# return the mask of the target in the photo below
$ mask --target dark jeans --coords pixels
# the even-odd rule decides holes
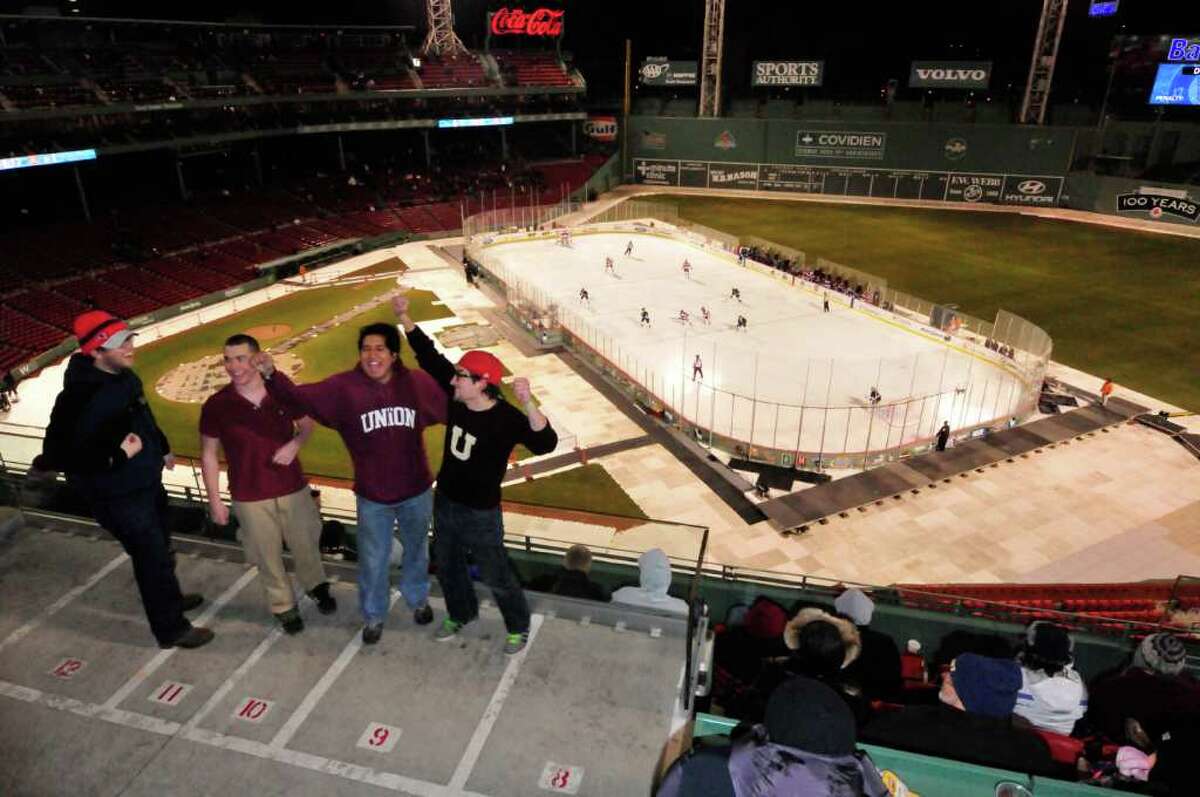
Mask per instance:
[[[491,590],[509,633],[524,633],[530,629],[530,613],[523,590],[503,545],[503,525],[500,507],[478,510],[458,503],[435,493],[434,508],[434,533],[432,548],[439,583],[446,601],[448,614],[452,620],[462,623],[470,622],[478,616],[478,601],[468,569],[467,556],[469,551],[480,571],[480,578]]]
[[[160,486],[129,494],[110,496],[89,495],[88,499],[95,519],[118,540],[131,559],[142,602],[153,634],[160,643],[170,643],[192,626],[183,614],[181,590],[175,572],[174,556],[170,546],[170,535],[166,525],[167,494]]]

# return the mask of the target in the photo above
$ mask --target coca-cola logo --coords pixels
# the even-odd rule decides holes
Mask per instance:
[[[518,8],[503,7],[491,15],[491,32],[495,35],[520,35],[546,37],[557,37],[562,35],[564,10],[557,10],[546,8],[539,8],[531,12]]]

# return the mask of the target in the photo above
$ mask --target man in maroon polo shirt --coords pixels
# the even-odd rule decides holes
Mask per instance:
[[[239,522],[239,536],[248,560],[256,565],[269,608],[289,635],[304,629],[282,555],[282,543],[286,542],[294,561],[297,579],[323,615],[336,612],[336,603],[329,590],[319,551],[321,520],[296,455],[313,430],[313,421],[275,400],[268,393],[258,370],[251,363],[252,356],[261,350],[255,338],[240,333],[227,339],[224,346],[224,367],[232,382],[205,400],[200,418],[201,466],[213,521],[220,525],[228,524],[229,510],[220,498],[218,450],[224,448],[234,512]]]

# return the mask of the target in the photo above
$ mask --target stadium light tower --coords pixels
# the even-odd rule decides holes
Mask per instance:
[[[1035,40],[1031,64],[1019,119],[1022,124],[1043,124],[1049,100],[1052,79],[1067,12],[1068,0],[1043,0],[1043,8]]]
[[[453,30],[453,16],[451,0],[426,0],[427,19],[429,30],[421,48],[422,54],[451,55],[466,53],[467,49]]]
[[[725,0],[705,0],[706,9],[701,52],[699,117],[716,117],[720,115],[721,103],[721,80],[723,53],[723,39]]]

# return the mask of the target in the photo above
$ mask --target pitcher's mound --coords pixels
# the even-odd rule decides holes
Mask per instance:
[[[269,324],[248,328],[245,333],[255,338],[261,343],[265,343],[276,338],[282,337],[291,333],[292,329],[289,325],[283,324]]]
[[[202,403],[211,395],[228,384],[229,380],[223,366],[222,354],[214,354],[197,361],[179,365],[160,378],[156,384],[156,390],[164,399],[184,403]],[[304,364],[295,354],[283,353],[274,356],[275,367],[294,379]],[[290,329],[285,325],[273,325],[269,327],[258,327],[253,329]],[[249,329],[248,333],[260,338],[260,333]]]

